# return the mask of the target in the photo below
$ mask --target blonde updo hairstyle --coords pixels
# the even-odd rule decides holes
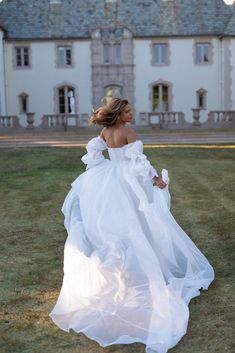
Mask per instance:
[[[108,103],[94,111],[90,119],[89,124],[92,125],[100,125],[106,127],[113,126],[117,124],[121,113],[129,103],[127,99],[115,98],[116,99],[112,99],[112,101]]]

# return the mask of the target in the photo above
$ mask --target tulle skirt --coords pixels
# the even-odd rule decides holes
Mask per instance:
[[[68,234],[64,250],[64,280],[58,300],[50,315],[53,321],[63,330],[68,331],[72,329],[77,332],[82,332],[88,337],[96,341],[103,347],[114,344],[125,344],[140,342],[146,345],[146,353],[165,353],[179,341],[186,332],[189,318],[188,304],[192,298],[200,294],[200,289],[207,289],[214,278],[214,271],[206,258],[177,223],[170,211],[170,195],[167,188],[162,190],[153,186],[149,180],[145,182],[140,178],[131,176],[127,171],[125,162],[117,164],[111,161],[105,161],[104,163],[88,170],[77,178],[65,199],[62,210],[65,217],[65,224]]]

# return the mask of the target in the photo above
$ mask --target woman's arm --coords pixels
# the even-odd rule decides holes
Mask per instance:
[[[86,146],[87,153],[81,158],[82,162],[85,164],[87,164],[87,169],[88,169],[102,163],[105,159],[102,152],[107,148],[106,144],[104,140],[101,136],[99,136],[91,139]]]
[[[156,175],[152,177],[153,185],[155,185],[161,189],[165,188],[167,184],[162,180],[162,178],[157,175]],[[127,134],[127,142],[130,143],[135,142],[137,137],[135,131],[133,129],[129,128],[128,127]]]

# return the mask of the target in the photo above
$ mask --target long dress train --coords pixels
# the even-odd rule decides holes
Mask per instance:
[[[57,302],[50,315],[55,324],[65,331],[72,329],[77,332],[82,332],[88,337],[96,341],[103,347],[114,344],[124,344],[142,341],[146,346],[146,353],[165,353],[179,341],[186,332],[189,318],[188,304],[192,298],[200,294],[200,289],[207,289],[214,278],[214,270],[206,258],[177,223],[170,211],[170,196],[168,188],[160,189],[152,185],[151,178],[158,174],[143,153],[143,143],[139,140],[119,148],[109,148],[100,136],[91,139],[87,145],[87,154],[82,157],[82,161],[87,165],[87,170],[72,183],[72,187],[65,199],[62,209],[65,217],[65,224],[68,234],[64,250],[64,276],[63,283]],[[168,173],[164,169],[161,176],[168,183]],[[107,148],[110,159],[105,159],[102,152]]]

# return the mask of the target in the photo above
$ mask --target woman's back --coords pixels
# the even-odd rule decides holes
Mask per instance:
[[[99,119],[105,119],[103,126],[105,126],[102,131],[101,135],[106,142],[108,147],[113,148],[119,148],[123,146],[136,140],[136,135],[133,129],[126,127],[125,124],[131,122],[133,118],[132,109],[128,101],[124,100],[114,100],[114,104],[113,111],[108,109],[104,114],[99,110],[97,114]],[[110,124],[106,121],[111,120]]]
[[[104,140],[105,140],[108,147],[113,148],[118,148],[136,140],[136,136],[134,130],[131,129],[124,126],[114,126],[110,127],[105,127],[102,131],[101,135]]]

